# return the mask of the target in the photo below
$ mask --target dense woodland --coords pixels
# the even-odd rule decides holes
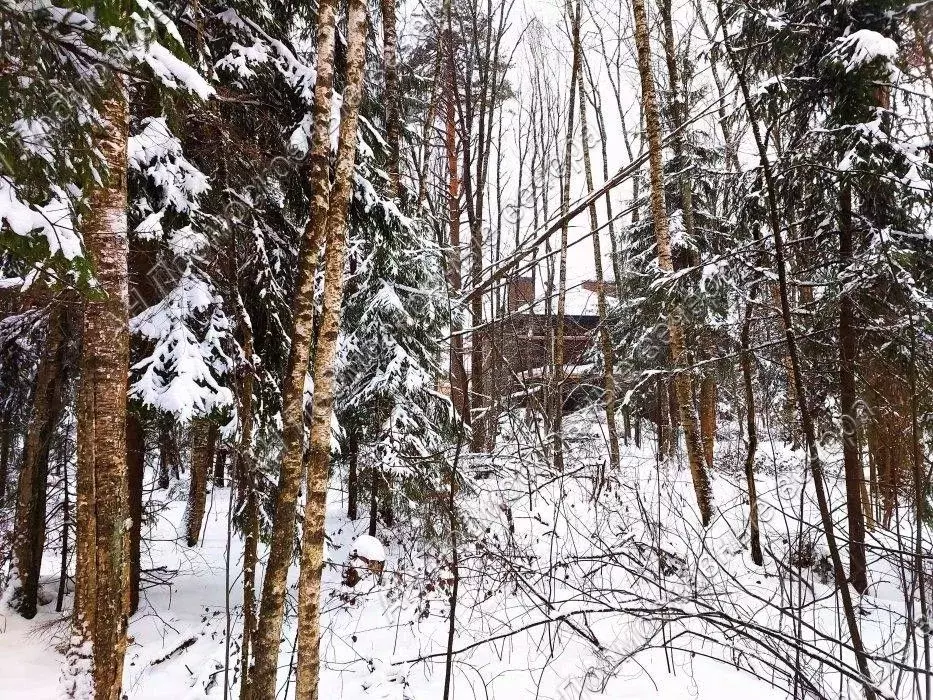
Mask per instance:
[[[0,0],[0,698],[394,698],[844,698],[933,700],[933,2],[889,0],[258,0]]]

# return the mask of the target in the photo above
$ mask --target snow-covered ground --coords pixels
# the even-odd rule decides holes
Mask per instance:
[[[598,421],[579,415],[563,475],[533,473],[534,453],[507,441],[496,457],[494,472],[468,481],[457,502],[466,523],[458,546],[460,581],[454,641],[453,695],[458,698],[555,698],[665,698],[783,698],[797,668],[800,684],[858,694],[859,685],[832,671],[836,659],[854,662],[834,639],[845,638],[837,604],[820,563],[802,570],[791,563],[798,530],[818,521],[810,486],[801,500],[802,456],[776,441],[761,448],[759,479],[766,566],[755,567],[748,553],[748,512],[735,444],[721,442],[714,486],[719,516],[705,532],[699,525],[688,471],[673,462],[658,464],[649,440],[641,448],[625,447],[623,467],[594,495],[601,454]],[[348,522],[341,492],[332,491],[327,520],[329,542],[325,572],[322,698],[424,700],[443,697],[452,570],[446,515],[422,524],[440,535],[419,541],[414,530],[379,533],[388,560],[381,583],[367,570],[352,590],[342,584],[343,568],[356,548],[378,557],[378,543],[363,539],[367,521]],[[225,678],[233,692],[238,691],[238,639],[242,621],[241,542],[235,532],[228,545],[229,489],[212,490],[201,545],[189,549],[179,538],[185,503],[157,490],[151,497],[162,505],[142,565],[178,569],[170,584],[147,587],[131,623],[124,692],[133,700],[223,698]],[[4,606],[0,620],[0,699],[31,700],[57,697],[67,624],[51,602],[28,622]],[[872,562],[872,591],[860,599],[860,621],[867,648],[886,656],[906,647],[902,586],[882,557]],[[279,698],[292,697],[293,623],[281,648]],[[897,679],[886,664],[874,665],[875,681],[894,697]],[[57,588],[58,557],[51,551],[45,567],[50,593]],[[894,548],[890,535],[875,533],[873,542]],[[841,502],[840,486],[834,479],[834,502]],[[226,628],[233,630],[228,650]]]

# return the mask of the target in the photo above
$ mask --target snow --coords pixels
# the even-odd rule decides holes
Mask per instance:
[[[197,198],[210,189],[208,178],[185,158],[180,140],[172,134],[164,117],[149,117],[142,120],[140,132],[129,139],[128,148],[128,160],[131,168],[150,179],[153,185],[159,188],[161,197],[160,208],[168,207],[179,213],[186,213],[197,209]],[[152,221],[150,221],[146,232],[151,232]]]
[[[156,41],[150,41],[146,47],[137,57],[149,65],[155,75],[167,86],[173,88],[183,88],[205,100],[214,95],[215,91],[195,69],[177,57],[173,53]]]
[[[140,240],[159,240],[164,234],[161,222],[165,210],[160,210],[149,214],[137,225],[133,232]]]
[[[875,31],[866,29],[860,29],[846,36],[839,38],[830,54],[843,64],[847,72],[853,72],[879,59],[883,60],[888,67],[893,69],[898,52],[898,46],[895,41]]]
[[[467,473],[457,499],[463,521],[459,570],[461,586],[455,620],[453,697],[707,700],[748,696],[763,700],[785,696],[767,683],[782,659],[758,642],[792,632],[828,658],[852,663],[841,635],[833,589],[811,571],[782,578],[796,531],[820,531],[801,453],[765,436],[758,459],[762,528],[768,554],[763,568],[748,559],[747,501],[738,462],[745,446],[732,425],[723,424],[713,484],[718,512],[709,530],[700,526],[684,455],[657,461],[648,436],[644,448],[624,447],[621,472],[610,474],[604,491],[593,488],[606,460],[601,416],[587,411],[567,417],[568,470],[553,474],[526,437],[506,430],[496,455],[470,456],[469,467],[494,473],[480,480]],[[411,493],[413,518],[370,537],[365,519],[347,520],[338,460],[326,512],[321,695],[351,700],[437,698],[443,683],[453,569],[444,512],[428,500],[444,493]],[[189,265],[156,303],[131,321],[151,354],[134,364],[133,397],[184,421],[234,402],[220,375],[231,370],[234,347],[221,300],[195,259],[209,242],[198,224],[199,196],[208,190],[208,179],[188,161],[165,119],[146,119],[129,142],[131,175],[149,179],[158,193],[151,202],[134,203],[135,236],[164,243]],[[184,481],[163,492],[152,487],[146,484],[148,542],[143,564],[178,571],[170,585],[151,586],[131,623],[124,689],[133,700],[225,697],[225,667],[236,697],[237,640],[226,638],[225,628],[239,629],[242,618],[239,535],[226,545],[234,493],[220,487],[211,491],[202,547],[187,548],[177,540],[185,506],[171,497],[186,492]],[[72,694],[87,697],[87,647],[65,660],[58,651],[68,636],[68,624],[45,603],[35,621],[25,621],[4,607],[0,612],[0,698],[57,698],[62,680],[76,684]],[[883,555],[904,550],[888,529],[872,532],[872,589],[859,599],[859,621],[878,668],[907,647],[905,608],[913,602]],[[293,50],[229,8],[218,15],[240,38],[214,66],[241,81],[280,72],[308,105],[316,77],[301,46]],[[26,201],[12,181],[0,177],[0,220],[18,236],[45,238],[51,251],[70,259],[81,256],[81,241],[71,222],[70,195],[55,191],[46,205]],[[363,333],[391,336],[391,323],[414,326],[422,320],[404,286],[383,280],[372,286],[358,337],[341,336],[341,344],[375,355]],[[415,352],[387,337],[367,391],[430,392],[434,375],[422,370]],[[829,57],[851,71],[883,64],[892,71],[898,44],[878,32],[859,30],[839,39]],[[209,99],[215,89],[163,45],[153,41],[138,53],[163,83]],[[410,221],[372,185],[385,175],[357,166],[353,196],[366,212],[408,226]],[[585,244],[569,249],[571,276],[565,307],[567,315],[597,315],[597,293],[574,283],[591,252]],[[858,697],[859,687],[805,655],[793,669],[818,679],[825,697]],[[512,99],[499,113],[507,135],[496,151],[504,182],[514,182],[516,157],[508,141],[525,108]],[[367,579],[351,591],[340,581],[343,568],[354,555],[392,564],[384,583]],[[48,124],[33,118],[13,123],[13,134],[36,159],[49,161]],[[391,440],[418,440],[412,406],[397,404],[384,420]],[[289,617],[280,654],[280,698],[295,694],[286,670],[293,660],[294,617]],[[844,502],[835,446],[822,450],[837,518]],[[923,174],[927,152],[918,145],[904,179],[917,190],[930,188]],[[136,0],[150,27],[160,21],[174,41],[182,41],[173,23],[148,0]],[[563,56],[552,37],[543,37],[555,85],[566,84]],[[729,261],[702,267],[701,289],[715,292]],[[310,116],[305,115],[291,133],[293,151],[307,152]],[[57,554],[50,550],[42,568],[47,592],[56,586]],[[680,211],[671,214],[672,244],[689,246]],[[379,463],[385,474],[401,472],[399,454],[388,446]],[[439,474],[447,456],[430,444],[418,450]],[[854,127],[868,140],[885,138],[880,119]],[[756,91],[776,93],[786,87],[783,75],[759,82]],[[621,158],[617,126],[607,113],[610,153]],[[336,148],[340,101],[336,94],[331,115],[331,148]],[[775,31],[789,26],[783,14],[768,12],[764,23]],[[839,170],[859,169],[858,149],[844,153]],[[889,697],[902,693],[884,671],[876,676]],[[361,117],[360,128],[373,143],[383,141],[377,128]],[[0,278],[0,289],[25,285],[32,271],[21,277]],[[579,163],[569,184],[574,199],[582,195]],[[294,609],[296,569],[289,576],[289,611]],[[332,415],[332,445],[336,452],[341,423]],[[919,527],[907,518],[895,523],[898,533]],[[373,156],[366,142],[360,141],[360,162]],[[617,204],[626,199],[628,185],[612,194]],[[260,294],[278,292],[271,278]],[[518,75],[515,93],[527,99]],[[257,232],[257,255],[267,255]],[[539,299],[531,308],[541,314],[546,306]],[[816,554],[825,547],[814,533]],[[523,226],[532,219],[525,204]]]
[[[163,27],[172,39],[180,45],[184,45],[184,41],[175,24],[169,16],[153,3],[148,0],[135,0],[135,2],[144,13],[149,15]]]
[[[135,379],[130,388],[130,395],[147,405],[174,414],[182,422],[233,405],[233,394],[228,387],[219,385],[218,377],[224,374],[232,363],[221,348],[221,332],[228,328],[229,322],[215,306],[219,301],[208,282],[187,271],[162,301],[145,310],[130,320],[131,331],[153,341],[154,346],[151,353],[131,367]],[[199,339],[196,332],[213,307],[203,339]]]
[[[415,227],[415,221],[401,212],[396,203],[381,196],[375,189],[370,181],[363,173],[361,168],[357,167],[354,176],[354,198],[363,206],[365,213],[370,213],[374,207],[380,207],[387,218],[403,228],[411,228]]]
[[[19,196],[14,182],[5,176],[0,176],[0,222],[5,222],[14,233],[23,237],[29,237],[38,232],[46,238],[51,256],[60,253],[69,261],[82,256],[82,241],[73,224],[71,208],[68,199],[62,190],[57,190],[48,203],[39,205],[25,202]]]
[[[244,46],[237,42],[233,42],[230,47],[230,53],[217,62],[217,68],[231,70],[242,78],[254,77],[255,73],[251,66],[261,65],[270,59],[267,47],[257,39],[251,46]]]
[[[302,60],[287,46],[281,41],[270,36],[255,23],[232,8],[228,8],[216,14],[218,20],[241,32],[246,33],[253,42],[247,46],[245,43],[235,42],[231,45],[230,53],[219,59],[215,65],[216,69],[229,71],[241,79],[252,78],[255,74],[254,68],[270,62],[296,91],[303,101],[309,106],[313,104],[314,88],[316,80],[316,70]]]
[[[382,562],[386,561],[386,555],[385,550],[381,542],[375,537],[368,535],[362,535],[353,542],[351,550],[356,556],[363,558],[371,562]]]
[[[30,154],[41,158],[51,164],[54,159],[54,154],[51,148],[49,135],[50,129],[48,121],[43,118],[16,119],[12,125],[12,131],[19,138],[25,151]]]
[[[189,259],[196,254],[208,246],[208,237],[201,231],[197,231],[191,225],[187,225],[173,231],[169,237],[168,243],[171,250],[178,257],[184,259]]]
[[[289,140],[289,148],[297,157],[302,158],[308,154],[310,147],[310,139],[313,115],[306,114],[291,134]]]
[[[742,482],[725,466],[736,441],[730,426],[718,447],[714,486],[718,513],[710,529],[700,528],[687,467],[679,460],[656,463],[651,442],[623,448],[623,471],[594,499],[592,475],[603,454],[598,414],[588,411],[568,416],[567,435],[573,450],[569,473],[525,480],[511,439],[489,463],[493,476],[473,482],[458,497],[464,518],[482,533],[460,549],[460,585],[454,644],[453,698],[581,698],[585,700],[714,700],[747,696],[762,700],[778,700],[786,695],[768,684],[773,660],[755,641],[756,630],[791,629],[788,611],[802,605],[814,630],[835,628],[837,607],[830,590],[815,577],[802,580],[799,600],[780,582],[774,560],[786,556],[788,532],[819,519],[811,496],[801,499],[803,455],[775,441],[762,444],[758,476],[767,559],[764,569],[749,562]],[[445,543],[419,543],[408,530],[382,530],[380,540],[366,534],[367,519],[348,521],[338,480],[326,503],[327,553],[323,574],[321,696],[350,700],[436,698],[443,688],[451,571]],[[170,584],[144,589],[139,612],[131,620],[123,689],[134,700],[183,700],[223,698],[228,586],[230,623],[235,635],[242,623],[241,538],[226,546],[231,490],[216,487],[210,492],[202,547],[187,548],[177,537],[186,505],[170,495],[187,491],[183,483],[165,492],[152,488],[152,472],[146,482],[147,513],[143,568],[158,565],[177,572]],[[31,622],[6,609],[0,633],[0,697],[11,700],[58,697],[65,659],[59,651],[69,632],[63,617],[44,604]],[[885,653],[904,641],[903,604],[896,577],[875,561],[872,592],[860,598],[865,643]],[[381,582],[367,576],[350,589],[342,583],[343,566],[354,553],[370,560],[392,562]],[[279,698],[293,698],[294,688],[285,671],[293,661],[294,617],[288,616],[280,656]],[[49,551],[43,566],[43,586],[57,585],[58,553]],[[702,614],[715,609],[742,622],[724,632]],[[823,690],[858,693],[827,669]],[[232,697],[238,692],[237,643],[234,637],[229,668]],[[835,503],[845,498],[836,463],[828,474]],[[674,568],[656,584],[656,546]],[[670,614],[662,640],[661,628],[643,611],[655,607]],[[293,609],[297,566],[289,573],[289,609]],[[839,654],[836,642],[815,641],[833,659]],[[895,544],[878,531],[870,535],[879,548]],[[806,655],[799,660],[802,674],[814,671]],[[706,634],[709,641],[689,636],[691,632]]]
[[[24,285],[25,281],[22,277],[0,277],[0,289],[12,289],[17,287],[21,287]]]

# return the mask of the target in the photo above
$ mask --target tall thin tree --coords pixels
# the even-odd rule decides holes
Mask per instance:
[[[348,207],[353,191],[353,176],[357,146],[359,109],[362,93],[368,20],[365,0],[350,0],[348,8],[346,80],[341,109],[341,119],[334,181],[329,206],[321,325],[315,354],[313,376],[315,389],[307,470],[307,495],[304,517],[298,599],[298,623],[297,642],[298,664],[296,697],[316,700],[320,671],[319,645],[320,641],[320,600],[324,547],[326,499],[330,458],[331,422],[335,392],[335,365],[343,297]]]
[[[663,175],[661,126],[652,70],[649,28],[644,0],[633,0],[636,43],[649,154],[649,170],[651,190],[651,208],[657,248],[658,265],[663,274],[673,273],[669,225],[666,209]],[[686,441],[687,454],[702,522],[706,527],[712,519],[713,509],[712,490],[704,459],[693,401],[693,383],[689,368],[684,336],[682,309],[677,305],[669,313],[667,319],[670,353],[673,364],[677,403]]]
[[[607,425],[609,452],[609,463],[613,473],[618,473],[620,465],[619,446],[619,439],[615,413],[616,405],[613,352],[609,331],[606,292],[607,285],[604,277],[601,242],[601,233],[598,222],[596,200],[589,205],[589,214],[593,247],[596,281],[597,307],[599,322],[598,334],[603,363],[603,400]],[[589,146],[589,135],[587,117],[587,102],[584,81],[579,80],[579,105],[584,168],[588,195],[594,191],[593,174]]]
[[[301,481],[305,425],[304,391],[314,328],[314,291],[319,249],[327,226],[329,202],[330,119],[333,88],[336,11],[336,0],[322,0],[318,5],[316,32],[316,76],[313,109],[313,129],[309,157],[310,209],[301,244],[298,280],[292,303],[292,324],[291,345],[282,394],[283,444],[275,515],[262,591],[256,636],[253,644],[254,656],[249,678],[251,700],[270,700],[274,698],[288,569],[292,560],[297,499]]]
[[[49,457],[53,434],[60,417],[63,404],[63,390],[66,340],[63,327],[66,312],[61,302],[55,301],[49,312],[48,329],[35,380],[36,384],[23,451],[22,463],[19,476],[13,543],[16,572],[19,581],[14,605],[23,617],[30,619],[36,615],[38,602],[39,578],[46,534],[47,481],[49,470]]]
[[[551,410],[552,414],[552,458],[556,470],[561,471],[564,465],[563,442],[563,415],[565,372],[565,336],[567,269],[569,220],[566,216],[569,209],[573,157],[572,153],[576,111],[574,106],[578,91],[576,86],[579,79],[581,56],[580,38],[581,6],[579,0],[574,8],[568,0],[565,4],[565,10],[569,24],[572,47],[572,54],[568,110],[566,126],[560,212],[564,220],[560,229],[560,242],[558,276],[558,294],[554,336],[553,389]]]

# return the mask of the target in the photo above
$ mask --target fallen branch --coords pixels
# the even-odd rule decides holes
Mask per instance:
[[[188,648],[192,646],[197,640],[197,636],[190,636],[185,639],[171,651],[163,656],[151,661],[150,666],[154,666],[165,662],[179,655]]]

